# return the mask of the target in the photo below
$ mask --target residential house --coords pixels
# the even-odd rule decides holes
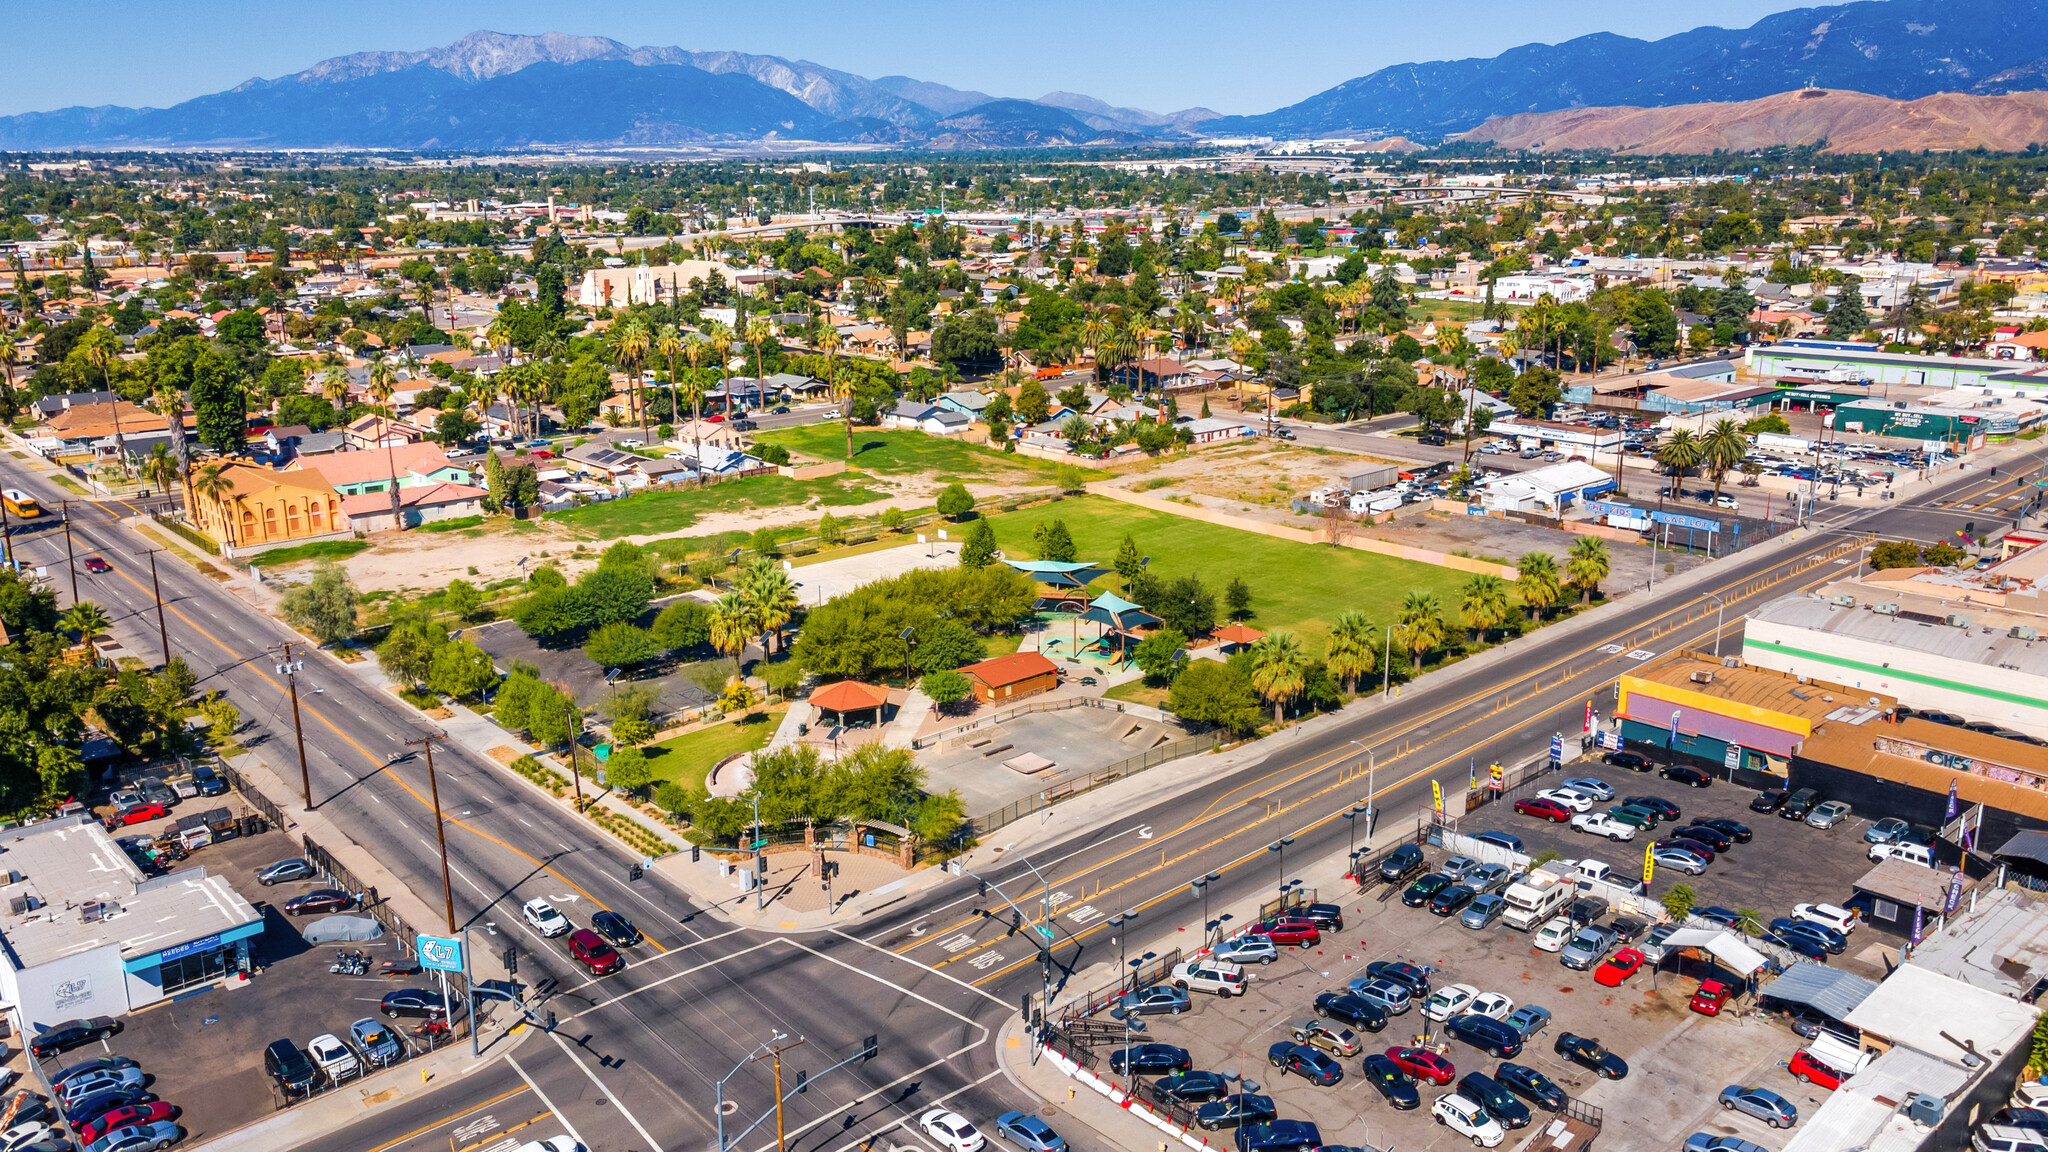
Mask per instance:
[[[111,403],[75,403],[44,420],[39,431],[71,447],[86,447],[112,438],[118,430],[124,437],[148,433],[167,434],[168,422],[162,415],[124,400],[118,400]],[[186,413],[183,418],[188,431],[196,427],[192,414]]]
[[[422,524],[482,514],[486,490],[464,484],[444,482],[400,488],[400,515],[406,527],[417,527]],[[345,497],[340,505],[351,530],[358,532],[388,531],[397,526],[392,513],[389,494],[381,490]]]
[[[596,442],[588,442],[569,449],[558,458],[586,475],[596,476],[608,481],[616,481],[628,473],[639,474],[640,466],[649,462],[648,458]]]
[[[395,478],[400,489],[451,483],[466,485],[474,483],[474,478],[467,467],[451,462],[439,446],[422,442],[389,449],[361,450],[336,453],[311,461],[295,460],[286,470],[316,470],[343,496],[387,492]]]
[[[685,452],[696,452],[700,445],[707,454],[714,450],[723,451],[743,450],[746,446],[744,434],[735,429],[730,421],[706,421],[684,420],[674,426],[674,433],[666,443]]]
[[[886,428],[920,430],[933,435],[949,435],[964,432],[972,422],[970,417],[961,412],[939,407],[934,404],[902,398],[881,414],[881,425]]]
[[[342,433],[350,448],[363,449],[391,447],[396,448],[411,445],[421,438],[418,430],[404,421],[391,420],[375,415],[365,415],[345,426]]]
[[[278,546],[350,538],[352,534],[341,509],[341,497],[318,471],[298,469],[281,472],[233,463],[220,472],[232,490],[219,501],[195,496],[192,514],[196,527],[219,545],[226,556],[246,555]]]
[[[966,390],[946,392],[937,397],[934,402],[935,406],[942,410],[955,412],[965,415],[972,421],[982,420],[991,399],[990,395],[977,391]]]
[[[1253,428],[1235,421],[1214,417],[1193,420],[1181,426],[1188,432],[1194,444],[1206,444],[1241,437],[1248,437],[1256,434]]]

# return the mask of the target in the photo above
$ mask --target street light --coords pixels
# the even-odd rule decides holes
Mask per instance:
[[[1125,1061],[1126,1093],[1134,1086],[1134,1072],[1130,1050],[1130,1008],[1126,1006],[1123,1012],[1123,1021],[1125,1037],[1124,1052]],[[1136,971],[1157,954],[1148,951],[1135,960],[1126,961],[1125,966],[1132,970],[1130,980],[1133,994],[1136,990]]]
[[[899,634],[899,638],[905,643],[905,672],[906,688],[908,688],[910,681],[912,645],[915,641],[915,628],[906,626]]]
[[[1209,944],[1212,925],[1209,918],[1209,886],[1221,878],[1221,873],[1211,872],[1203,877],[1190,882],[1190,886],[1203,900],[1204,946]]]
[[[1355,739],[1347,741],[1361,748],[1368,755],[1368,790],[1364,802],[1368,816],[1368,838],[1370,839],[1376,824],[1376,791],[1375,787],[1376,767],[1376,754],[1373,748]]]
[[[1365,814],[1370,809],[1354,805],[1341,814],[1347,825],[1348,838],[1347,847],[1348,856],[1354,859],[1357,855],[1355,841],[1355,822],[1358,817]]]
[[[1720,656],[1722,619],[1726,604],[1723,594],[1712,592],[1705,592],[1704,595],[1713,597],[1717,602],[1717,625],[1714,640],[1713,653],[1718,661]]]
[[[1269,845],[1267,850],[1278,854],[1279,870],[1279,877],[1284,885],[1285,877],[1284,854],[1285,847],[1294,842],[1295,837],[1282,837],[1274,843]]]
[[[723,1086],[730,1078],[752,1062],[765,1049],[770,1049],[788,1036],[781,1031],[776,1029],[770,1039],[757,1044],[747,1055],[740,1060],[726,1076],[717,1081],[715,1088],[716,1105],[714,1110],[717,1118],[717,1152],[725,1152],[726,1142],[724,1129]]]

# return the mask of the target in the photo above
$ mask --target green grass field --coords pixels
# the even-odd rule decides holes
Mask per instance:
[[[995,451],[959,440],[913,431],[856,427],[853,439],[855,454],[849,466],[882,475],[932,474],[943,480],[996,478],[1052,481],[1058,465],[1052,461]],[[781,445],[793,452],[827,461],[846,460],[846,440],[843,426],[825,423],[760,433],[759,443]],[[1101,479],[1102,472],[1083,470],[1088,479]]]
[[[702,789],[709,769],[728,755],[763,748],[773,735],[782,714],[778,712],[752,712],[737,722],[723,721],[643,749],[656,781],[672,781],[686,789]]]
[[[859,505],[888,497],[888,492],[865,485],[858,476],[844,475],[800,481],[778,476],[759,476],[705,487],[638,494],[550,514],[549,518],[602,540],[632,535],[659,535],[691,528],[702,515],[751,509],[802,505],[814,499],[826,507]]]
[[[343,560],[371,546],[368,541],[358,540],[342,541],[323,541],[268,550],[249,557],[249,562],[258,567],[272,567],[305,560]]]
[[[1290,629],[1301,636],[1311,655],[1319,655],[1331,620],[1344,609],[1362,609],[1381,627],[1392,622],[1403,596],[1418,589],[1435,595],[1447,621],[1456,626],[1460,591],[1470,577],[1457,571],[1346,549],[1285,541],[1085,495],[1048,506],[990,517],[1000,545],[1010,557],[1031,557],[1032,529],[1040,520],[1064,519],[1083,559],[1109,566],[1125,533],[1132,535],[1141,554],[1152,557],[1148,572],[1169,578],[1193,572],[1218,596],[1233,577],[1242,578],[1252,590],[1254,616],[1248,623],[1261,630]],[[1095,582],[1096,591],[1116,591],[1117,579],[1113,573]]]

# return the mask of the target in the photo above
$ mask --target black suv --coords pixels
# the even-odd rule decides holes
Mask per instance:
[[[1821,800],[1820,794],[1813,788],[1801,788],[1791,793],[1777,813],[1782,818],[1796,820],[1804,820]]]
[[[1314,924],[1319,929],[1325,931],[1339,931],[1345,926],[1341,906],[1329,903],[1313,903],[1299,909],[1293,914]]]
[[[1517,1099],[1500,1083],[1482,1073],[1473,1072],[1465,1075],[1458,1083],[1455,1094],[1479,1104],[1506,1128],[1511,1130],[1525,1127],[1531,1122],[1532,1116],[1527,1106]]]
[[[1789,790],[1780,788],[1773,788],[1762,791],[1748,806],[1752,812],[1767,813],[1775,811],[1787,801]]]
[[[290,1039],[280,1039],[269,1044],[265,1051],[264,1060],[265,1071],[286,1093],[302,1093],[311,1090],[317,1082],[318,1074],[313,1064]]]
[[[1423,870],[1426,865],[1426,860],[1420,847],[1412,844],[1403,844],[1379,864],[1381,880],[1388,883],[1399,883]]]

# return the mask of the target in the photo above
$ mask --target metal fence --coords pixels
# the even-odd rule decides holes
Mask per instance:
[[[322,1074],[311,1088],[304,1092],[288,1092],[281,1088],[273,1078],[267,1080],[273,1109],[280,1111],[357,1084],[363,1078],[429,1054],[460,1039],[454,1031],[422,1031],[418,1028],[407,1030],[386,1024],[386,1029],[400,1047],[400,1053],[382,1065],[359,1064],[359,1074],[336,1081]]]
[[[1063,699],[1031,701],[998,710],[978,719],[918,738],[911,744],[914,749],[922,749],[969,732],[1025,714],[1063,711],[1075,708],[1093,708],[1124,713],[1132,710],[1123,702],[1097,697],[1068,697]],[[1148,713],[1158,710],[1144,708]]]
[[[1082,1068],[1093,1070],[1099,1062],[1099,1057],[1089,1045],[1058,1026],[1048,1026],[1041,1032],[1041,1039],[1046,1048],[1072,1061]]]
[[[1260,907],[1258,921],[1264,922],[1305,907],[1316,901],[1316,890],[1294,889],[1274,900],[1267,902]]]
[[[1586,1103],[1575,1097],[1567,1097],[1566,1115],[1597,1130],[1602,1129],[1604,1113],[1601,1108]]]
[[[1015,801],[1005,807],[972,819],[975,835],[985,835],[1029,814],[1052,806],[1060,801],[1181,757],[1211,750],[1216,746],[1217,737],[1207,735],[1168,742],[1106,767],[1069,779],[1054,782],[1042,791]]]
[[[1175,948],[1124,973],[1120,981],[1094,989],[1060,1009],[1055,1027],[1086,1019],[1111,1007],[1127,992],[1161,982],[1182,959],[1181,950]]]

